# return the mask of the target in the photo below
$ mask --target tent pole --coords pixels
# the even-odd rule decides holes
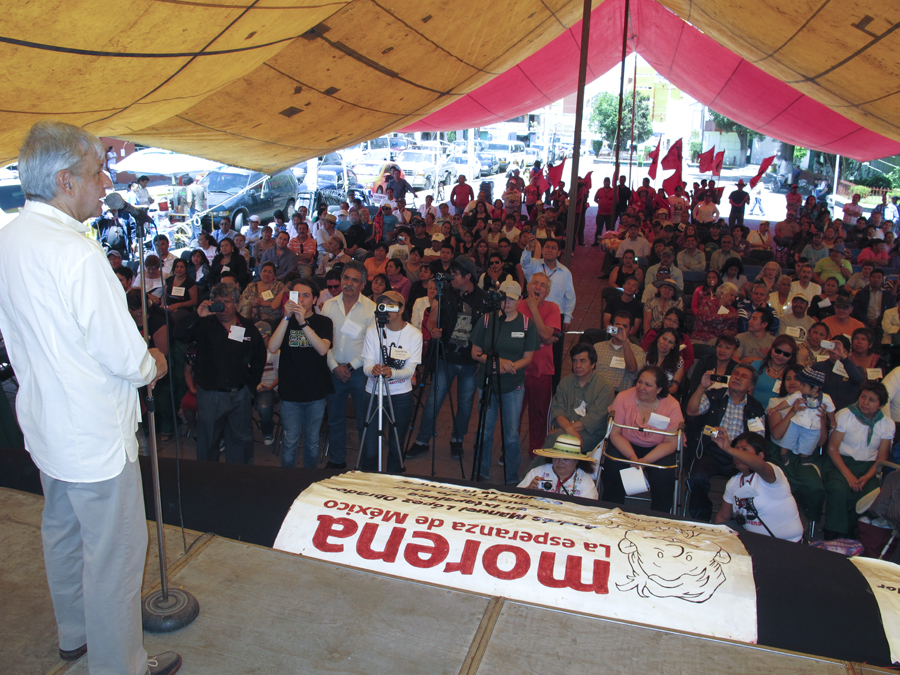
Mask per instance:
[[[836,154],[835,172],[833,186],[833,198],[832,202],[833,202],[836,214],[837,208],[836,199],[838,192],[838,188],[840,180],[840,176],[841,154]]]
[[[634,137],[634,133],[636,109],[636,86],[637,64],[637,53],[634,51],[634,73],[632,82],[633,86],[632,117],[629,154],[629,183],[633,182],[631,174],[633,163]]]
[[[569,206],[567,215],[566,246],[564,261],[565,266],[570,266],[574,242],[576,213],[575,208],[578,192],[578,173],[581,145],[581,129],[583,121],[584,93],[586,78],[586,72],[590,35],[590,22],[592,6],[591,0],[584,0],[582,25],[581,46],[576,104],[571,180],[569,188]],[[585,210],[587,207],[587,200],[585,200]]]
[[[628,21],[630,6],[629,0],[625,0],[623,27],[622,56],[620,76],[619,106],[615,142],[615,153],[613,182],[614,192],[614,209],[617,211],[619,191],[617,186],[620,169],[620,137],[622,121],[622,114],[624,93],[625,63],[627,55]]]

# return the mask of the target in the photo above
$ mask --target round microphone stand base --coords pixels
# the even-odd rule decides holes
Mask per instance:
[[[193,622],[199,614],[200,609],[199,604],[195,597],[187,591],[169,588],[165,598],[162,590],[155,591],[142,599],[142,620],[143,630],[150,633],[167,633],[177,631]]]

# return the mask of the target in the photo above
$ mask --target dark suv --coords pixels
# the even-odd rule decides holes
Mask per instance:
[[[298,187],[297,181],[291,170],[286,170],[270,176],[257,172],[231,167],[224,167],[209,174],[202,180],[202,184],[207,191],[210,214],[214,220],[224,217],[231,218],[234,230],[239,231],[248,221],[250,215],[258,215],[263,222],[271,221],[276,210],[281,210],[288,220],[294,212]],[[255,186],[245,190],[250,184]]]

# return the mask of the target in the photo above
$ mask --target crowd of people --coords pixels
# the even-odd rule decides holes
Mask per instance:
[[[580,179],[573,200],[561,186],[542,192],[538,170],[521,177],[515,170],[499,200],[477,195],[461,176],[448,202],[407,208],[410,186],[396,172],[376,213],[351,198],[337,214],[298,212],[264,226],[255,215],[239,233],[225,217],[182,259],[174,259],[163,236],[144,263],[156,327],[167,312],[176,350],[185,353],[172,384],[185,412],[197,411],[197,458],[217,461],[220,441],[227,461],[253,462],[253,405],[265,443],[273,443],[275,399],[284,431],[281,465],[294,467],[302,444],[302,466],[318,467],[321,420],[329,420],[328,468],[346,467],[346,398],[353,397],[359,436],[367,435],[361,465],[399,472],[403,462],[431,452],[436,419],[456,381],[449,438],[435,449],[461,461],[475,411],[484,408],[475,442],[476,480],[489,481],[494,462],[500,462],[505,484],[547,484],[529,471],[530,463],[563,464],[574,443],[586,454],[600,445],[613,419],[602,464],[566,465],[554,490],[591,495],[576,471],[601,472],[602,499],[623,504],[626,495],[621,470],[642,467],[655,510],[673,509],[679,437],[692,517],[711,520],[710,479],[716,475],[733,476],[720,517],[742,517],[748,528],[797,540],[804,534],[800,522],[820,521],[827,503],[825,530],[831,539],[855,534],[855,501],[875,489],[874,462],[888,457],[894,434],[893,422],[879,411],[889,400],[885,385],[900,324],[897,299],[884,271],[895,231],[889,208],[871,223],[849,203],[842,219],[832,220],[827,205],[789,191],[783,220],[751,231],[743,222],[750,197],[740,180],[727,199],[731,213],[719,218],[725,191],[710,180],[668,196],[645,181],[635,191],[606,177],[592,199],[597,206],[595,245],[605,249],[601,278],[606,278],[600,342],[570,349],[572,374],[563,379],[563,344],[576,302],[572,273],[560,262],[569,208],[576,210],[576,242],[582,245],[591,186]],[[381,381],[391,394],[397,435],[386,437],[386,464],[378,464],[363,413]],[[388,325],[376,326],[376,303],[399,307]],[[772,504],[794,511],[797,518],[766,515]],[[142,281],[116,268],[123,285],[134,290]],[[418,429],[408,429],[421,385]],[[518,432],[527,413],[529,434],[523,449]],[[171,434],[173,420],[162,417],[160,433]],[[498,422],[501,457],[492,452]],[[873,430],[861,444],[858,424]]]

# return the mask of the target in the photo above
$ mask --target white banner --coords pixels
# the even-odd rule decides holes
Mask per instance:
[[[314,558],[415,580],[548,606],[751,643],[757,640],[756,592],[750,557],[735,533],[727,527],[683,522],[578,505],[551,499],[456,486],[410,478],[351,472],[314,484],[298,496],[280,530],[273,548]]]
[[[892,563],[876,559],[859,557],[849,558],[866,579],[877,601],[881,617],[882,625],[889,645],[892,663],[900,663],[900,566]]]

